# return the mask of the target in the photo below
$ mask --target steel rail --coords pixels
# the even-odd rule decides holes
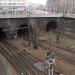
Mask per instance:
[[[34,61],[36,64],[36,61],[32,59],[34,58],[28,57],[30,56],[26,53],[19,53],[17,49],[16,47],[16,49],[10,45],[9,44],[8,42],[4,41],[3,40],[4,45],[8,48],[9,51],[7,52],[11,52],[12,56],[14,56],[15,60],[22,66],[23,70],[24,71],[30,72],[27,74],[34,75],[38,75],[37,73],[39,72],[40,74],[41,75],[42,75],[40,72],[39,70],[38,72],[38,68],[37,70],[33,64]],[[28,71],[28,70],[29,70],[30,71]]]
[[[58,58],[57,59],[59,59],[59,58],[62,59],[63,59],[69,63],[74,64],[75,66],[75,60],[72,58],[67,57],[66,55],[62,54],[59,52],[58,53],[56,48],[55,51],[51,46],[51,48],[48,46],[41,43],[39,43],[39,46],[45,50],[49,50],[55,53],[55,54]]]
[[[26,64],[21,61],[20,57],[16,57],[16,55],[13,53],[13,51],[10,50],[10,48],[7,46],[7,44],[5,44],[5,41],[4,43],[5,45],[8,49],[9,50],[7,53],[7,55],[11,55],[14,58],[11,60],[16,61],[17,64],[22,68],[22,72],[21,73],[29,75],[29,74],[27,70],[29,69],[26,70],[26,69],[29,66],[25,65]],[[9,51],[12,53],[10,54]],[[17,53],[15,52],[15,53]],[[6,52],[5,52],[6,53]],[[12,54],[12,55],[11,54]],[[24,65],[25,65],[25,66]],[[27,71],[27,72],[26,71]],[[26,72],[26,73],[25,73]],[[31,75],[31,74],[30,74]]]

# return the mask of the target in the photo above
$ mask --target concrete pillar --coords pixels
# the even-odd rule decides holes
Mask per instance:
[[[32,40],[33,44],[33,48],[37,49],[38,48],[37,35],[37,30],[36,25],[37,27],[36,19],[32,19],[31,22],[31,24],[33,28],[33,39]]]
[[[11,20],[9,18],[7,21],[7,30],[6,28],[7,32],[7,39],[11,40],[10,39],[10,30]]]

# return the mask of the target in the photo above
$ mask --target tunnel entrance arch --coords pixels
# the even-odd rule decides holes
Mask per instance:
[[[57,22],[53,20],[51,22],[50,20],[47,24],[46,29],[47,32],[52,31],[56,29],[57,29],[58,25],[57,27]]]
[[[27,23],[22,23],[24,24],[20,24],[17,29],[17,36],[19,37],[23,37],[24,36],[28,37],[29,34],[28,25]]]
[[[0,39],[2,39],[6,38],[6,33],[5,28],[1,26],[0,29]]]

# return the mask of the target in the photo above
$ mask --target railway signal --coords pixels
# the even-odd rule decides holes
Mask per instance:
[[[49,50],[47,53],[47,62],[46,60],[47,66],[46,67],[48,71],[47,70],[48,74],[49,75],[54,75],[54,71],[53,67],[55,63],[54,54],[55,53],[51,53]]]
[[[47,51],[47,61],[46,62],[47,66],[46,64],[47,74],[50,75],[54,75],[54,73],[57,75],[62,75],[64,74],[57,72],[59,71],[55,72],[54,71],[54,66],[56,61],[55,61],[54,57],[54,53],[50,52],[52,51]]]

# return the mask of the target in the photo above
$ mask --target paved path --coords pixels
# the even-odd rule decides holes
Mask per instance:
[[[2,63],[0,58],[0,75],[7,75],[7,73],[3,64]]]
[[[0,53],[0,75],[17,75],[17,72],[15,70],[5,57]]]

